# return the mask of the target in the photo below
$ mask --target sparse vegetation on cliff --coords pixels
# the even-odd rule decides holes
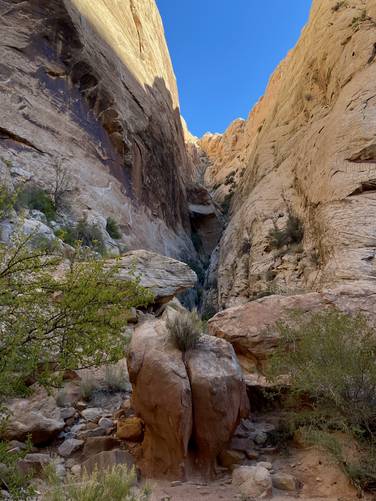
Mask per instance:
[[[288,246],[294,244],[298,244],[303,241],[304,233],[304,227],[302,222],[299,217],[295,215],[289,210],[287,222],[285,227],[280,230],[275,222],[273,227],[270,231],[268,237],[270,246],[275,249],[280,249],[285,246]]]
[[[18,190],[15,205],[18,210],[24,208],[32,210],[37,210],[43,213],[46,217],[48,221],[56,219],[56,207],[51,196],[47,191],[40,187],[31,183],[27,183]]]
[[[88,223],[85,219],[81,219],[75,226],[65,226],[55,231],[55,235],[65,243],[74,247],[79,244],[92,249],[100,254],[104,254],[105,248],[102,233],[99,227],[95,224]]]
[[[121,233],[119,226],[115,219],[111,217],[107,218],[106,226],[106,230],[110,236],[112,238],[116,240],[121,239],[122,234]]]

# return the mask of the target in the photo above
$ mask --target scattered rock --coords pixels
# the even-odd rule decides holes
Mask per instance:
[[[17,462],[17,467],[23,475],[40,475],[45,467],[51,463],[51,457],[49,454],[37,453],[29,453],[22,459]]]
[[[109,418],[103,417],[98,422],[99,427],[106,431],[108,431],[112,429],[114,425],[113,421]]]
[[[134,465],[134,461],[133,457],[127,452],[120,449],[116,449],[114,450],[101,452],[93,456],[89,457],[86,461],[81,464],[82,471],[86,471],[90,474],[96,469],[102,471],[113,467],[118,464],[125,464],[131,467]]]
[[[113,437],[109,436],[100,436],[98,437],[89,437],[86,441],[84,446],[83,453],[85,457],[89,457],[98,453],[105,451],[109,451],[118,448],[120,444],[119,440]]]
[[[220,453],[218,458],[221,465],[229,469],[233,469],[235,465],[239,464],[243,461],[245,457],[243,453],[239,451],[231,450],[225,450]]]
[[[258,466],[266,468],[268,470],[272,470],[273,468],[273,467],[272,463],[264,461],[260,461],[262,462],[258,462],[257,465]]]
[[[134,442],[141,442],[143,438],[143,422],[140,418],[136,417],[131,417],[124,420],[119,420],[117,424],[117,437],[122,440],[126,440]]]
[[[266,468],[256,465],[258,466],[242,466],[235,469],[232,475],[232,484],[238,486],[240,491],[243,496],[256,497],[265,497],[272,494],[272,481],[270,473]]]
[[[61,408],[60,414],[62,419],[67,420],[75,416],[76,414],[76,409],[73,407],[67,407],[62,409]]]
[[[77,476],[81,475],[81,471],[82,469],[81,465],[77,464],[71,467],[71,473],[76,476]]]
[[[51,397],[43,390],[39,390],[30,399],[14,399],[7,404],[10,416],[5,429],[1,434],[1,438],[8,440],[12,440],[25,441],[30,434],[33,443],[37,445],[47,443],[56,437],[64,427],[65,424],[60,415],[60,409],[56,407],[55,399]]]
[[[58,451],[59,454],[64,457],[68,457],[75,452],[83,447],[84,443],[84,441],[72,438],[70,438],[66,440],[59,446]]]
[[[297,483],[295,477],[289,474],[283,473],[276,473],[271,476],[273,477],[272,478],[273,486],[278,489],[288,491],[292,491],[296,490],[296,487]]]
[[[103,409],[99,408],[96,408],[92,407],[93,408],[87,408],[81,411],[81,416],[88,421],[95,422],[96,424],[101,417],[104,413]]]

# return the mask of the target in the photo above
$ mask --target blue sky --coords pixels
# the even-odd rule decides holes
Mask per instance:
[[[206,131],[223,132],[236,117],[246,117],[253,106],[264,92],[269,78],[276,67],[298,40],[300,33],[308,18],[311,0],[157,0],[158,5],[163,21],[179,89],[181,111],[192,133],[200,136]]]

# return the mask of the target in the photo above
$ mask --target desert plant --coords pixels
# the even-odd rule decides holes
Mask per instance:
[[[0,221],[4,219],[9,216],[9,212],[13,209],[16,201],[17,196],[16,192],[11,192],[6,186],[2,185],[0,187]]]
[[[55,231],[55,235],[69,245],[75,247],[79,244],[92,249],[101,254],[105,254],[105,248],[102,233],[99,227],[95,224],[88,223],[85,219],[81,219],[76,225],[62,227]]]
[[[56,219],[56,208],[52,199],[48,192],[42,188],[30,183],[25,183],[17,192],[17,198],[15,204],[17,209],[26,208],[39,211],[43,213],[49,221]]]
[[[201,320],[196,310],[192,311],[188,311],[180,312],[168,319],[167,324],[167,328],[171,339],[175,345],[180,351],[185,352],[196,347],[201,335],[203,329]]]
[[[17,468],[18,461],[24,458],[32,449],[32,444],[28,439],[25,449],[18,451],[11,451],[8,443],[4,441],[0,441],[0,488],[5,489],[14,500],[23,500],[27,499],[34,494],[34,489],[29,485],[30,475],[26,475]]]
[[[278,228],[275,222],[273,228],[269,231],[268,237],[269,243],[271,247],[277,249],[294,244],[298,244],[303,241],[304,233],[304,228],[303,224],[299,218],[290,211],[289,210],[286,226],[282,229]]]
[[[332,7],[332,11],[335,12],[339,11],[342,7],[346,7],[347,5],[347,1],[345,0],[339,0],[341,1],[337,1],[335,5]]]
[[[107,499],[113,501],[148,501],[150,494],[150,490],[146,487],[138,489],[136,473],[134,468],[130,469],[124,465],[116,465],[111,468],[101,472],[97,470],[90,474],[85,471],[80,479],[76,477],[70,476],[64,482],[59,479],[56,474],[50,472],[48,476],[49,486],[43,497],[43,501],[98,501]]]
[[[335,310],[328,310],[312,314],[304,319],[300,314],[293,317],[286,323],[279,323],[278,328],[280,336],[279,344],[271,360],[269,376],[274,382],[278,381],[277,375],[288,374],[290,391],[297,402],[304,400],[309,402],[303,413],[299,404],[294,412],[295,418],[309,435],[310,440],[328,450],[336,459],[355,483],[364,488],[376,487],[376,439],[376,331],[362,315],[350,316]],[[339,431],[350,434],[357,442],[360,450],[359,458],[345,457],[342,447],[332,433]]]
[[[80,393],[81,397],[85,400],[90,400],[95,390],[99,388],[99,384],[98,384],[93,376],[89,374],[85,374],[81,377],[80,384]]]
[[[70,174],[67,168],[63,166],[62,162],[58,160],[53,167],[54,169],[54,177],[49,191],[56,210],[60,210],[64,208],[67,202],[68,197],[73,191],[73,186],[70,178]]]
[[[118,365],[108,366],[105,369],[104,383],[105,382],[106,389],[112,392],[117,392],[126,391],[129,387],[129,380],[127,372],[124,367]]]
[[[112,238],[116,240],[121,239],[122,235],[117,222],[112,217],[108,217],[107,220],[106,226],[106,230],[110,236]]]
[[[57,274],[57,269],[64,260],[59,254],[51,254],[49,250],[30,249],[28,245],[32,236],[15,238],[10,246],[0,245],[0,396],[27,391],[27,380],[33,380],[45,385],[58,384],[64,371],[115,363],[124,356],[125,337],[123,333],[127,320],[122,313],[129,308],[148,304],[154,295],[139,285],[139,280],[130,275],[128,280],[118,280],[118,265],[108,266],[104,260],[88,256],[83,262],[80,248],[71,256],[70,264]]]

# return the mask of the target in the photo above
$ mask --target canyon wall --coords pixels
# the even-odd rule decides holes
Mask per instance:
[[[17,181],[31,178],[45,187],[53,183],[57,164],[66,169],[74,189],[69,209],[74,221],[84,218],[105,227],[107,217],[114,217],[121,226],[125,247],[151,249],[167,255],[180,256],[194,253],[190,237],[190,222],[185,187],[192,177],[192,162],[186,151],[175,78],[164,36],[163,26],[154,0],[27,0],[0,0],[0,108],[0,165],[2,180],[8,176]]]
[[[223,135],[206,134],[199,142],[211,162],[205,174],[206,183],[214,192],[215,199],[230,205],[229,223],[221,241],[218,271],[219,305],[223,307],[244,303],[259,296],[280,292],[289,293],[337,286],[355,288],[362,294],[368,294],[374,287],[376,276],[376,147],[375,133],[376,113],[376,6],[375,0],[349,0],[344,2],[314,0],[309,20],[298,43],[273,74],[265,93],[246,120],[236,120]],[[291,225],[301,234],[286,245],[275,245],[271,236],[284,231]]]

